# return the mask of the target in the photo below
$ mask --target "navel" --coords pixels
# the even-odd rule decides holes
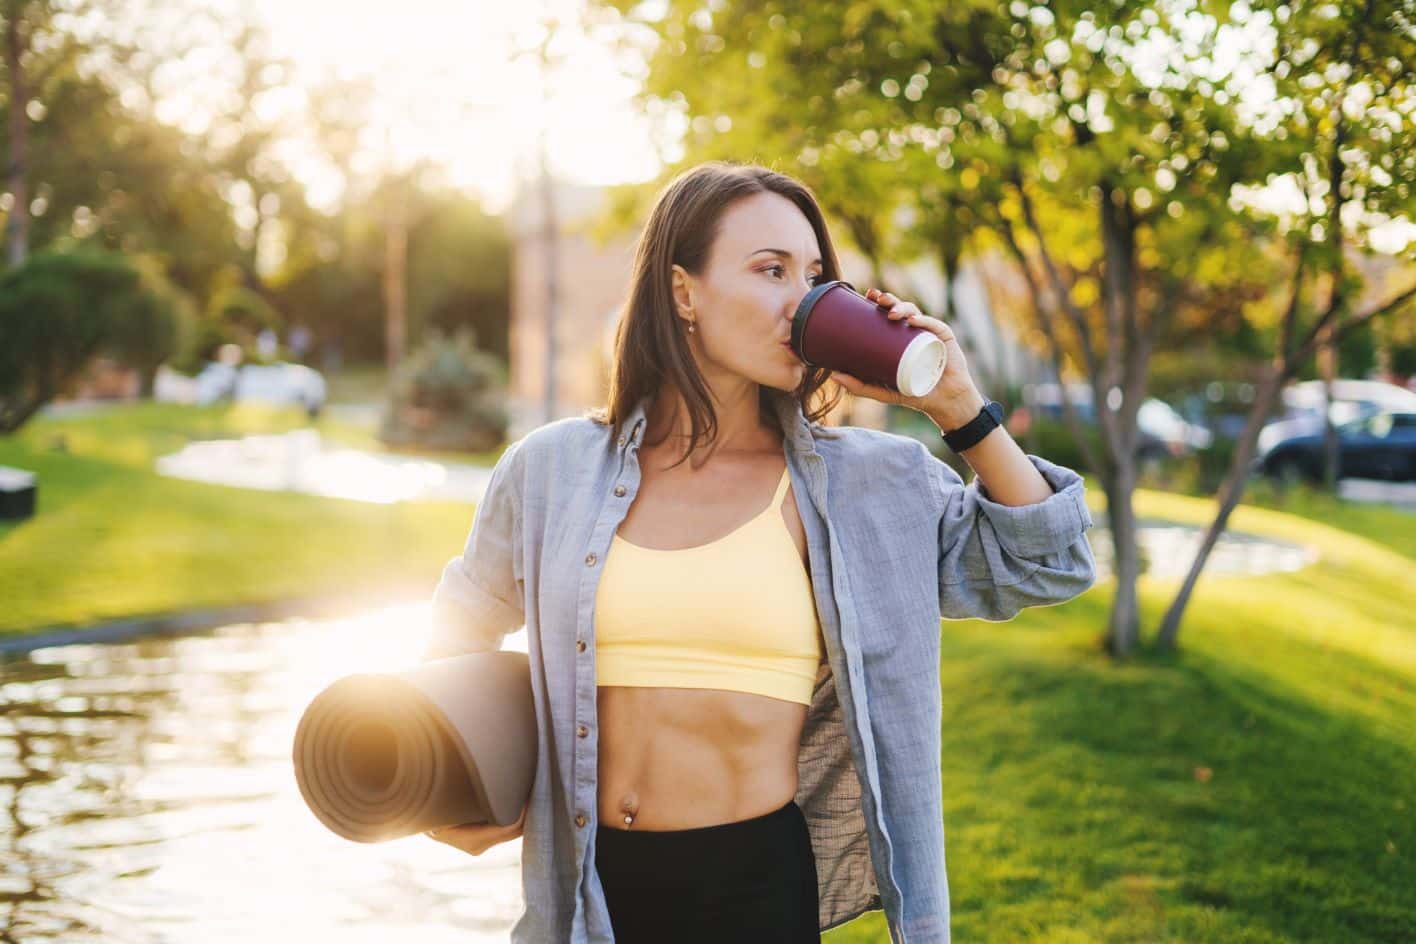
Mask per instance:
[[[627,793],[621,803],[621,811],[623,815],[623,820],[626,827],[631,826],[638,810],[638,800],[636,792]]]

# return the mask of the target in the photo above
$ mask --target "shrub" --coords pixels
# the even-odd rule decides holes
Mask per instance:
[[[49,250],[35,253],[23,265],[0,274],[0,432],[14,432],[52,398],[68,389],[91,358],[105,353],[142,371],[145,389],[150,389],[152,374],[176,346],[179,324],[189,308],[186,298],[154,269],[124,254],[104,250],[84,249],[67,251]]]
[[[405,361],[395,374],[393,397],[380,431],[381,440],[391,445],[411,445],[423,448],[475,451],[491,450],[504,441],[509,418],[506,403],[507,372],[500,358],[474,347],[473,334],[465,329],[450,337],[434,331]]]

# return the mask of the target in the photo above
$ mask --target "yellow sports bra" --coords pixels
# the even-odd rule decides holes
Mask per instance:
[[[614,534],[597,589],[594,622],[597,685],[708,688],[755,693],[809,705],[823,649],[810,578],[778,510],[790,483],[787,469],[768,507],[726,536],[696,547],[666,550],[640,547]]]

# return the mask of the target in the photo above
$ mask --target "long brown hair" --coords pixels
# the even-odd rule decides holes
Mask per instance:
[[[695,451],[701,438],[711,445],[717,437],[717,419],[707,385],[692,356],[682,320],[674,316],[671,270],[676,263],[695,276],[702,272],[719,231],[721,214],[735,201],[762,192],[773,192],[788,198],[803,212],[815,233],[822,254],[822,281],[841,279],[839,263],[820,208],[809,188],[798,180],[760,165],[716,160],[701,163],[675,176],[658,194],[637,245],[629,295],[617,318],[608,404],[591,409],[584,415],[600,424],[612,426],[612,438],[620,435],[625,420],[643,396],[656,396],[666,380],[681,392],[689,414],[692,431],[688,449],[680,463]],[[831,372],[824,368],[808,368],[799,386],[791,393],[809,422],[817,422],[835,407],[843,393],[813,407],[808,402],[825,384]],[[759,392],[759,416],[769,428],[785,433],[769,398],[784,394],[764,385]]]

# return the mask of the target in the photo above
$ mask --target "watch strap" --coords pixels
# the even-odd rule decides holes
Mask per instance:
[[[947,446],[956,453],[961,452],[975,445],[994,429],[1002,424],[1003,414],[1003,407],[1001,403],[991,400],[986,402],[977,415],[970,421],[957,429],[944,433],[943,438]]]

